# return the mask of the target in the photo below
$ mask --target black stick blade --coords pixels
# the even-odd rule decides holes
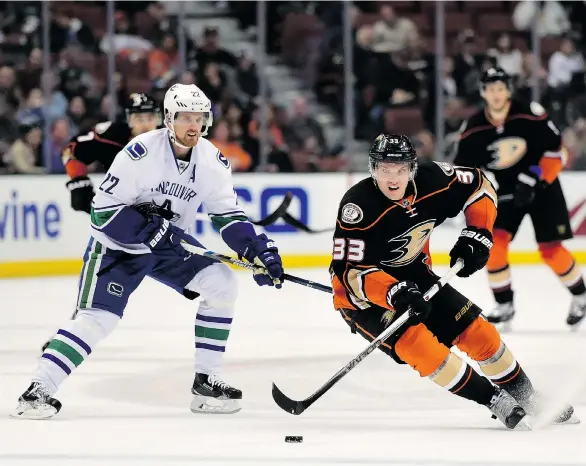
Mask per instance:
[[[306,408],[303,404],[303,402],[293,400],[288,397],[273,383],[272,388],[272,395],[275,402],[280,408],[289,413],[294,415],[298,415],[302,413]]]

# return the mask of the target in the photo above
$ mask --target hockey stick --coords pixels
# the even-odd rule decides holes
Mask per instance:
[[[232,264],[258,272],[263,273],[268,273],[265,267],[248,262],[243,261],[236,258],[193,245],[181,239],[181,244],[184,249],[191,253],[207,257],[226,263]],[[292,282],[304,286],[316,289],[320,291],[326,292],[331,294],[333,291],[331,287],[315,282],[295,276],[287,274],[283,274],[282,280]]]
[[[287,210],[291,203],[293,197],[291,192],[287,192],[282,201],[280,205],[271,213],[264,218],[256,221],[249,218],[249,222],[255,225],[263,227],[270,225],[274,223],[285,215]],[[197,213],[196,218],[197,220],[206,221],[211,221],[207,213]]]
[[[272,388],[272,396],[277,405],[282,409],[294,415],[298,415],[302,413],[322,396],[372,352],[376,349],[388,338],[407,322],[412,315],[412,311],[409,309],[370,343],[368,347],[341,369],[321,387],[314,393],[306,399],[299,401],[294,400],[288,397],[273,383]],[[423,296],[427,302],[460,271],[464,264],[460,258],[454,266],[431,287]]]

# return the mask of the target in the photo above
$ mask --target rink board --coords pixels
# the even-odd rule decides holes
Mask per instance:
[[[82,212],[74,212],[70,207],[70,195],[65,187],[66,175],[46,176],[0,176],[0,278],[32,276],[70,275],[79,273],[83,254],[89,237],[90,228],[88,215]],[[348,188],[368,174],[234,174],[234,183],[240,203],[251,219],[264,218],[279,205],[285,193],[292,192],[294,198],[288,212],[314,229],[330,228],[334,225],[339,201]],[[332,232],[311,235],[298,231],[280,221],[264,229],[267,235],[275,240],[288,268],[305,267],[327,267],[330,260]],[[567,244],[581,263],[586,263],[586,173],[564,173],[561,178],[572,219],[572,227],[576,237]],[[541,263],[530,222],[526,218],[511,248],[510,258],[513,264],[533,264]],[[443,265],[448,262],[448,253],[464,223],[459,218],[447,222],[436,230],[430,241],[434,263]],[[191,233],[209,248],[222,252],[231,252],[221,240],[202,211],[202,215],[193,226]],[[92,175],[96,188],[101,182],[103,175]]]

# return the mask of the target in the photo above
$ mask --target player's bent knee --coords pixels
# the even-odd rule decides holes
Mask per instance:
[[[472,359],[476,361],[483,361],[495,356],[501,345],[501,339],[500,335],[494,326],[483,318],[479,317],[472,323],[466,329],[457,339],[455,344],[459,349],[467,354]]]
[[[401,337],[397,341],[395,345],[395,351],[399,357],[417,371],[423,377],[428,376],[438,369],[446,359],[450,352],[448,348],[439,342],[435,335],[423,324],[418,324],[407,329]]]
[[[508,261],[508,247],[512,236],[507,231],[500,229],[495,229],[493,236],[493,246],[491,250],[487,266],[489,270],[499,269],[507,265]]]
[[[560,241],[553,241],[555,242],[538,243],[538,249],[543,259],[547,261],[548,260],[553,259],[554,255],[561,249],[565,249]]]
[[[186,288],[199,293],[209,306],[217,308],[232,308],[237,298],[238,290],[238,285],[236,275],[227,265],[218,263],[205,268],[198,272]]]
[[[72,322],[76,334],[83,335],[87,344],[91,347],[95,344],[108,336],[114,329],[120,320],[119,316],[111,312],[102,310],[90,309],[79,310]]]

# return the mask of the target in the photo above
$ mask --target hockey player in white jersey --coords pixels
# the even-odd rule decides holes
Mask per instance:
[[[171,287],[188,298],[202,297],[195,321],[195,377],[192,389],[194,397],[190,407],[193,412],[216,413],[233,413],[240,410],[241,391],[230,386],[219,377],[233,316],[237,292],[235,275],[228,266],[204,257],[188,254],[179,243],[182,238],[196,245],[201,245],[185,232],[195,224],[198,205],[203,204],[226,244],[249,262],[260,261],[268,271],[268,275],[258,274],[253,277],[259,285],[281,286],[282,262],[274,242],[262,234],[258,236],[238,204],[232,182],[229,162],[212,143],[203,138],[212,124],[211,102],[196,85],[176,84],[167,91],[164,102],[165,128],[145,133],[133,139],[119,152],[99,188],[93,202],[91,217],[92,234],[84,257],[75,318],[60,329],[42,355],[30,386],[20,398],[12,416],[29,419],[46,419],[58,413],[62,404],[52,397],[66,377],[89,356],[98,343],[110,334],[122,317],[128,298],[147,275]]]

